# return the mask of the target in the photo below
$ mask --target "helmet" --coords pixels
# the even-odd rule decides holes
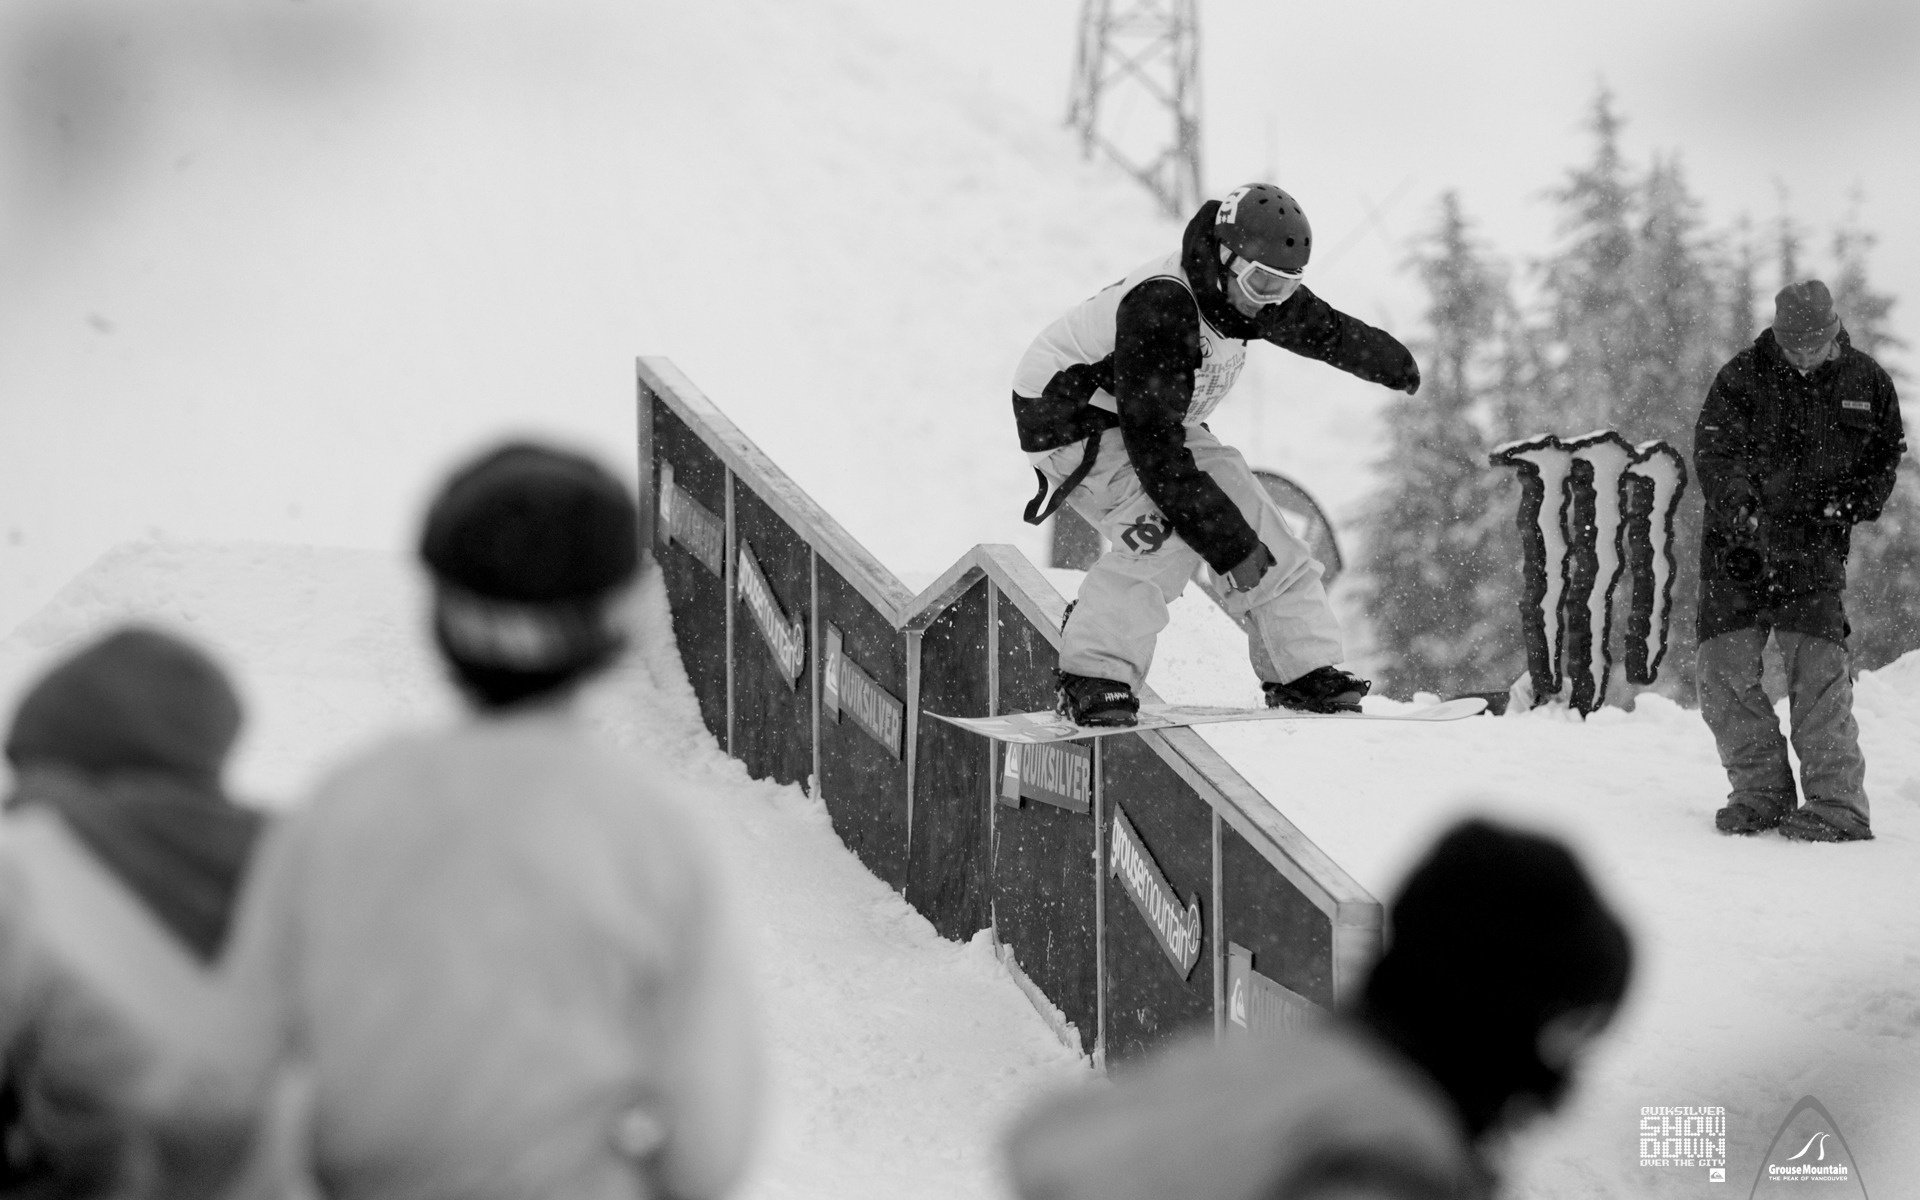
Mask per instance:
[[[1222,200],[1212,231],[1217,242],[1238,257],[1289,274],[1296,274],[1305,268],[1312,248],[1311,225],[1295,199],[1275,185],[1254,182],[1235,189]]]

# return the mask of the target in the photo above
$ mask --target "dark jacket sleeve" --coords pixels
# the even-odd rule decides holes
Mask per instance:
[[[1130,460],[1147,493],[1180,536],[1222,575],[1243,561],[1260,543],[1256,532],[1214,480],[1198,466],[1186,444],[1184,418],[1191,405],[1194,374],[1201,364],[1199,314],[1191,295],[1175,281],[1154,278],[1136,287],[1120,302],[1116,316],[1114,384],[1122,436]]]
[[[1728,525],[1739,508],[1757,508],[1759,495],[1752,477],[1751,401],[1738,358],[1718,371],[1698,418],[1695,433],[1695,464],[1710,523]]]
[[[1418,369],[1411,351],[1389,334],[1336,309],[1302,285],[1283,303],[1262,309],[1257,319],[1261,338],[1294,353],[1320,361],[1367,381],[1398,389],[1419,381]]]

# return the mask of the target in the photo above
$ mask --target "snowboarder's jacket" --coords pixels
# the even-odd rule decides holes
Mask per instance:
[[[1180,252],[1149,262],[1063,315],[1037,337],[1016,371],[1013,401],[1021,448],[1032,454],[1083,441],[1094,454],[1100,432],[1119,426],[1126,451],[1146,490],[1178,532],[1218,572],[1237,566],[1259,543],[1255,531],[1210,476],[1198,468],[1185,445],[1185,427],[1202,424],[1234,384],[1244,361],[1247,341],[1256,337],[1376,383],[1402,388],[1418,377],[1412,355],[1393,337],[1331,307],[1303,285],[1283,304],[1265,306],[1251,319],[1234,309],[1225,292],[1226,277],[1211,231],[1220,202],[1208,201],[1188,224]]]
[[[1807,635],[1843,642],[1848,630],[1839,597],[1845,583],[1851,523],[1877,518],[1891,491],[1905,446],[1898,396],[1888,373],[1839,332],[1840,354],[1803,377],[1785,358],[1768,329],[1719,370],[1696,425],[1695,460],[1706,506],[1697,637],[1702,641],[1761,621]],[[1736,568],[1743,549],[1765,566],[1760,576]],[[1758,529],[1748,526],[1747,513],[1758,515]]]

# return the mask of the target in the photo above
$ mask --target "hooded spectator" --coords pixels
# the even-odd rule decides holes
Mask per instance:
[[[1473,819],[1446,834],[1408,877],[1391,907],[1392,942],[1371,971],[1357,1003],[1286,1034],[1216,1040],[1211,1033],[1179,1040],[1105,1085],[1046,1101],[1016,1125],[1006,1144],[1013,1181],[1021,1200],[1333,1200],[1466,1200],[1490,1194],[1493,1176],[1484,1154],[1494,1135],[1559,1105],[1584,1047],[1610,1019],[1624,993],[1631,960],[1627,936],[1567,849],[1552,840]]]
[[[239,701],[220,668],[196,648],[163,632],[137,627],[113,632],[56,667],[26,693],[4,745],[15,779],[0,822],[0,958],[0,1038],[6,1049],[0,1175],[15,1188],[43,1187],[64,1195],[129,1195],[154,1187],[186,1187],[172,1172],[191,1169],[153,1126],[199,1071],[197,1054],[217,1029],[220,998],[212,972],[263,817],[224,795],[220,774],[242,722]]]

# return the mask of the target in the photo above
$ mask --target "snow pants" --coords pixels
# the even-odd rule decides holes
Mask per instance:
[[[1238,452],[1201,427],[1188,427],[1186,444],[1199,467],[1211,476],[1256,531],[1276,560],[1255,588],[1231,591],[1226,580],[1206,569],[1201,555],[1181,538],[1148,495],[1127,455],[1119,429],[1103,432],[1095,467],[1065,501],[1107,537],[1111,547],[1087,572],[1065,630],[1059,667],[1069,673],[1118,680],[1138,688],[1148,674],[1158,634],[1168,622],[1168,605],[1196,576],[1247,633],[1251,665],[1260,681],[1286,683],[1345,657],[1339,629],[1321,581],[1323,570]],[[1029,457],[1056,488],[1079,463],[1084,449],[1077,443]]]
[[[1869,809],[1864,787],[1865,766],[1853,713],[1848,653],[1843,643],[1774,627],[1771,632],[1784,660],[1788,679],[1792,747],[1799,760],[1805,804],[1843,829],[1869,831]],[[1787,741],[1762,686],[1762,652],[1769,630],[1767,626],[1751,626],[1713,637],[1698,646],[1697,675],[1702,715],[1714,736],[1731,785],[1730,802],[1749,806],[1765,816],[1784,816],[1796,807],[1795,785],[1789,763]]]

